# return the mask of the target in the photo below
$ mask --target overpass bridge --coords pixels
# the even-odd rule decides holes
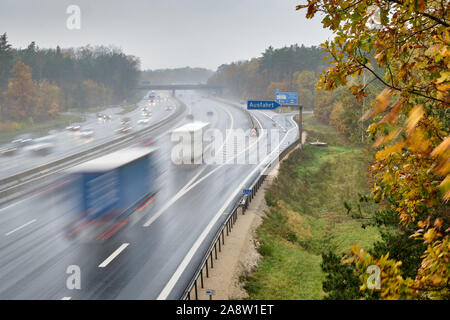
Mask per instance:
[[[150,84],[142,83],[138,88],[138,89],[145,90],[151,90],[158,91],[165,90],[172,91],[172,95],[174,95],[176,90],[216,90],[220,95],[222,92],[223,88],[222,86],[205,84]]]

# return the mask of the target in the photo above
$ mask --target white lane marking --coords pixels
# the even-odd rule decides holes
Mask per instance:
[[[115,251],[104,261],[97,267],[102,268],[106,267],[115,257],[116,257],[130,244],[128,243],[124,243]]]
[[[20,200],[9,205],[4,207],[0,208],[0,211],[2,211],[17,205],[18,204],[19,204],[28,200],[30,199],[28,198],[24,198],[26,199]]]
[[[5,236],[8,236],[13,233],[33,223],[37,220],[35,219],[34,219],[30,221],[21,226],[20,226],[13,230],[5,234]]]
[[[167,299],[170,293],[190,262],[192,258],[206,237],[222,214],[225,209],[235,196],[240,192],[242,188],[245,184],[260,167],[264,164],[266,159],[269,159],[276,150],[276,148],[271,154],[267,155],[265,159],[257,166],[254,169],[243,181],[236,190],[226,201],[216,214],[198,238],[176,270],[169,281],[163,289],[157,298],[157,300],[163,300]],[[279,145],[281,145],[287,137],[287,134],[282,140]],[[288,131],[294,130],[296,128],[293,128]]]
[[[71,300],[71,297],[64,297],[62,298],[60,299],[62,300]]]

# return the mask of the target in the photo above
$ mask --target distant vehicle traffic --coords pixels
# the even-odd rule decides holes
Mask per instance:
[[[122,118],[120,123],[123,125],[129,124],[131,122],[131,118],[127,117],[123,117],[125,118]]]
[[[56,138],[52,135],[48,136],[46,136],[35,139],[34,140],[32,145],[26,148],[34,154],[39,155],[46,155],[52,152],[54,147],[55,139]]]
[[[213,112],[212,111],[208,111],[207,114],[209,116],[213,116]]]
[[[156,93],[153,91],[152,91],[147,95],[147,99],[151,101],[149,102],[153,102],[156,98]]]
[[[84,128],[80,130],[80,137],[85,138],[89,138],[93,136],[94,132],[94,130],[89,128]]]
[[[71,131],[76,131],[80,130],[81,126],[82,125],[78,124],[74,123],[75,124],[72,124],[65,128],[68,130]]]
[[[122,134],[130,132],[132,129],[132,127],[127,125],[123,126],[116,130],[117,133],[121,133]]]
[[[21,147],[29,145],[33,143],[33,135],[29,134],[24,134],[15,138],[11,143],[17,145],[17,147]]]
[[[138,120],[138,124],[142,125],[147,124],[148,124],[150,120],[146,118]]]
[[[152,113],[149,111],[144,111],[143,113],[142,111],[142,116],[150,118],[151,116],[152,118]]]

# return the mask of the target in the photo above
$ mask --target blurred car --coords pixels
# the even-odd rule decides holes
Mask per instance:
[[[185,117],[188,119],[193,120],[194,118],[195,117],[191,114],[189,114]]]
[[[18,150],[18,146],[14,143],[8,143],[8,144],[1,146],[0,147],[0,155],[5,156],[11,156],[15,154]]]
[[[104,115],[101,113],[97,113],[97,118],[104,118]]]
[[[105,115],[107,114],[103,115],[103,119],[106,120],[111,120],[112,119],[111,115]]]
[[[30,134],[24,134],[15,138],[12,142],[13,145],[14,143],[17,147],[21,147],[26,146],[32,144],[33,140],[33,136]]]
[[[213,112],[212,111],[208,111],[207,114],[209,116],[213,116]]]
[[[147,124],[149,123],[149,119],[143,118],[145,119],[142,119],[138,120],[138,124],[142,125]]]
[[[121,133],[121,134],[130,132],[132,128],[131,126],[124,126],[120,127],[120,128],[116,130],[116,133]]]
[[[68,130],[71,131],[79,131],[81,127],[81,125],[79,124],[74,123],[76,124],[72,124],[65,128]]]
[[[127,117],[123,117],[125,118],[122,118],[120,123],[123,125],[129,124],[131,122],[131,118]]]
[[[171,109],[171,106],[166,106],[165,110],[168,111],[172,110]]]
[[[43,142],[41,143],[37,143],[32,146],[29,150],[35,154],[38,155],[46,155],[52,152],[54,146],[52,143],[48,142]]]
[[[80,130],[80,136],[83,138],[89,138],[93,136],[94,132],[94,130],[89,128],[84,128]]]
[[[34,139],[33,144],[26,149],[30,150],[33,153],[37,155],[46,155],[52,152],[54,145],[55,137],[52,135],[48,135],[50,136],[45,136],[40,138]]]

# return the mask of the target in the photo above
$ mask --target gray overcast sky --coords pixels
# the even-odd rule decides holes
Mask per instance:
[[[140,58],[143,69],[171,68],[188,66],[193,67],[204,67],[215,70],[220,64],[259,56],[270,45],[276,48],[297,43],[308,46],[319,44],[331,36],[330,32],[321,28],[320,19],[306,20],[304,11],[295,11],[295,7],[302,0],[68,0],[0,0],[0,34],[7,32],[9,40],[15,47],[26,47],[31,41],[35,41],[39,47],[76,47],[86,45],[114,45],[123,49],[125,53],[134,55]],[[66,12],[67,7],[73,3],[81,8],[81,30],[68,30],[65,23],[69,16]]]

